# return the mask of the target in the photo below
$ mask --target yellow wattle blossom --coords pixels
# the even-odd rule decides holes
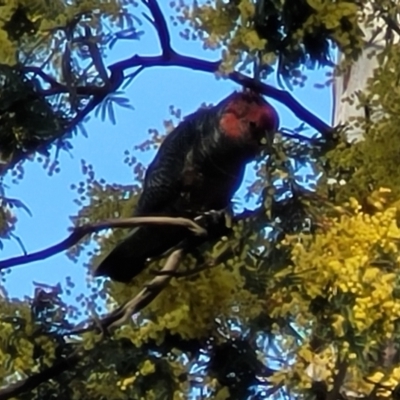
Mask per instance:
[[[307,235],[287,237],[284,244],[291,247],[292,266],[282,270],[274,278],[281,280],[293,274],[297,277],[290,286],[280,287],[273,285],[267,291],[267,295],[270,300],[268,311],[272,317],[289,318],[310,336],[316,335],[323,348],[312,348],[306,344],[296,345],[294,341],[283,349],[292,350],[296,360],[292,366],[274,375],[271,379],[274,383],[282,382],[300,390],[309,388],[313,380],[322,380],[330,386],[333,382],[338,357],[348,362],[345,389],[350,393],[368,395],[374,386],[363,380],[365,376],[359,368],[370,360],[371,354],[375,354],[385,340],[393,338],[400,316],[400,243],[396,209],[392,208],[383,209],[371,214],[365,214],[356,199],[351,199],[345,207],[351,210],[331,219],[330,227],[317,232],[313,236]],[[394,369],[391,376],[385,378],[386,385],[394,388],[398,370]],[[383,398],[390,391],[380,390],[380,394]]]
[[[282,304],[281,308],[272,311],[277,315],[285,315],[289,313],[296,313],[300,309],[307,309],[311,301],[318,296],[325,296],[328,287],[332,298],[341,293],[353,296],[355,302],[350,317],[350,322],[360,331],[366,329],[379,319],[386,318],[393,319],[393,310],[396,317],[400,316],[393,297],[393,289],[396,282],[397,273],[373,265],[384,255],[389,258],[394,268],[400,268],[397,260],[400,254],[399,243],[397,238],[400,233],[395,220],[396,213],[395,209],[389,209],[371,216],[366,215],[361,212],[356,201],[352,198],[350,205],[354,212],[352,216],[344,215],[334,222],[332,228],[326,232],[319,233],[314,237],[305,238],[302,242],[294,242],[292,253],[292,260],[294,264],[294,272],[303,279],[298,286],[299,292],[291,293],[292,303],[284,301],[285,291],[270,294],[273,298]],[[335,321],[336,331],[338,326]]]
[[[332,326],[337,337],[343,337],[345,333],[344,330],[343,324],[345,320],[345,318],[341,315],[337,314],[333,316],[335,319],[333,323],[332,321]]]
[[[125,390],[136,381],[137,377],[136,375],[129,377],[117,382],[117,384],[123,391]]]
[[[205,271],[197,275],[195,279],[172,279],[170,283],[156,299],[145,309],[141,313],[141,318],[140,326],[126,327],[119,332],[120,336],[128,337],[135,345],[139,346],[149,338],[161,343],[166,329],[173,334],[178,334],[184,339],[206,336],[217,327],[214,319],[222,315],[231,315],[244,322],[259,315],[263,309],[262,304],[254,294],[244,288],[245,282],[239,271],[240,266],[236,264],[232,267],[228,268],[222,265]],[[118,302],[122,302],[132,297],[132,293],[143,285],[141,278],[144,282],[149,277],[145,273],[135,283],[135,287],[124,285],[110,284],[110,292]]]
[[[255,6],[253,2],[250,0],[241,0],[238,6],[242,20],[242,24],[245,24],[254,17],[255,10]]]
[[[155,366],[150,360],[146,360],[143,364],[140,369],[140,374],[145,376],[151,374],[155,372]]]

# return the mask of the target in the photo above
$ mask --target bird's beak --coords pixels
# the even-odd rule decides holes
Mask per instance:
[[[267,145],[270,150],[273,146],[276,130],[272,130],[274,131],[268,131],[267,134]]]

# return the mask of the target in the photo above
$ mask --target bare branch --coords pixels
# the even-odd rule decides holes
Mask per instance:
[[[171,46],[171,42],[170,33],[164,16],[158,4],[157,0],[142,0],[143,4],[147,7],[153,16],[153,20],[150,20],[157,32],[159,39],[162,51],[163,56],[167,59],[174,53],[174,51]]]
[[[140,293],[137,298],[131,300],[118,308],[104,318],[104,320],[111,321],[113,325],[122,318],[125,320],[124,316],[132,306],[138,307],[135,302],[143,302],[149,294],[144,290],[147,289],[153,290],[160,285],[164,285],[172,278],[184,278],[195,275],[206,270],[216,267],[227,261],[231,257],[235,254],[235,249],[231,247],[228,247],[220,253],[217,257],[202,264],[196,268],[180,272],[166,263],[164,268],[154,273],[158,278],[163,277],[169,278],[168,281],[153,279]],[[76,325],[78,326],[64,335],[67,336],[73,336],[92,331],[100,327],[100,331],[105,330],[101,323],[94,323],[91,321],[84,321]],[[176,250],[169,255],[176,254]],[[136,311],[130,313],[132,316]]]
[[[345,360],[341,360],[339,355],[336,364],[336,368],[337,372],[334,378],[334,384],[332,390],[327,394],[326,399],[327,400],[335,400],[339,398],[340,392],[341,389],[347,372],[347,361]]]
[[[88,50],[92,59],[93,64],[97,70],[101,79],[102,79],[103,83],[107,84],[108,80],[108,76],[106,68],[99,48],[96,41],[96,37],[92,36],[91,29],[87,24],[84,27],[85,34],[82,36],[73,40],[74,43],[79,43],[88,47]]]
[[[227,76],[233,81],[245,87],[250,88],[266,96],[274,99],[285,105],[287,107],[301,120],[305,122],[322,134],[327,139],[331,139],[334,132],[334,129],[323,121],[313,113],[309,111],[300,103],[287,91],[278,89],[273,86],[258,82],[251,78],[238,72],[233,72]]]
[[[32,74],[40,76],[44,81],[51,85],[51,87],[61,88],[64,86],[61,84],[55,79],[49,75],[44,72],[42,68],[33,66],[27,66],[29,67],[24,67],[23,70],[26,73],[32,73]]]
[[[131,228],[135,226],[146,225],[172,225],[185,227],[197,236],[203,236],[207,234],[206,230],[195,222],[189,219],[183,218],[177,218],[165,216],[158,216],[156,217],[136,217],[121,219],[112,219],[79,227],[74,228],[72,233],[68,237],[57,244],[37,252],[0,261],[0,271],[14,266],[26,264],[31,262],[45,259],[65,250],[74,245],[85,236],[91,233],[110,228]]]
[[[255,81],[253,78],[236,71],[227,75],[227,78],[245,87],[253,89],[266,96],[274,99],[287,106],[297,117],[311,126],[325,136],[329,138],[333,134],[334,129],[304,107],[288,92],[267,84]],[[167,60],[162,56],[157,56],[143,57],[136,55],[128,59],[115,63],[108,68],[112,71],[131,68],[139,66],[145,67],[162,66],[177,66],[187,68],[196,71],[200,71],[212,73],[218,72],[221,61],[213,62],[199,59],[194,57],[185,56],[174,52]]]
[[[126,323],[132,315],[140,311],[153,301],[167,285],[172,278],[172,274],[179,266],[182,256],[182,249],[177,249],[169,257],[162,271],[167,273],[165,275],[156,277],[149,282],[135,297],[126,303],[95,323],[92,328],[98,327],[103,332],[109,331],[118,327]],[[69,370],[74,367],[87,356],[90,355],[90,351],[84,349],[83,345],[79,345],[77,349],[68,357],[58,362],[42,371],[0,390],[0,400],[7,400],[34,389],[43,383],[58,376],[65,371]]]
[[[102,323],[102,327],[111,330],[123,325],[128,321],[130,317],[151,303],[167,285],[173,276],[174,272],[176,272],[183,255],[182,249],[178,249],[171,253],[163,269],[161,270],[164,274],[156,277],[141,290],[136,297],[126,303],[120,308],[111,313]]]

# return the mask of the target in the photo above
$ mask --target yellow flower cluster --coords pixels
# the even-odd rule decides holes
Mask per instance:
[[[335,372],[335,368],[336,356],[333,347],[328,347],[316,355],[311,349],[309,343],[306,343],[298,348],[293,363],[290,367],[281,369],[274,373],[268,380],[275,386],[283,384],[287,387],[291,388],[299,393],[312,387],[313,381],[323,381],[327,383],[328,390],[332,389],[333,379]]]
[[[322,380],[330,387],[337,372],[337,356],[348,361],[348,367],[344,385],[349,392],[368,395],[374,387],[373,382],[380,382],[379,397],[387,397],[400,380],[400,368],[394,368],[391,374],[384,375],[374,369],[370,379],[365,380],[365,367],[371,360],[370,355],[388,338],[393,338],[396,323],[400,320],[400,281],[398,277],[400,270],[400,230],[396,223],[397,210],[393,208],[384,209],[371,215],[364,213],[356,200],[352,198],[347,207],[352,210],[332,220],[329,228],[318,232],[314,236],[288,237],[284,244],[292,247],[291,257],[293,265],[277,274],[277,283],[286,276],[294,273],[298,279],[292,285],[279,289],[272,287],[268,292],[271,315],[278,317],[289,318],[294,321],[298,330],[307,333],[307,337],[312,337],[317,333],[324,345],[316,351],[311,349],[308,343],[286,342],[285,350],[290,349],[295,356],[293,365],[276,373],[271,379],[274,384],[282,383],[298,391],[310,389],[313,380]],[[322,299],[324,300],[319,307],[314,306]],[[361,345],[354,342],[355,338]]]
[[[399,385],[400,379],[400,367],[396,367],[398,368],[394,368],[390,375],[385,375],[383,372],[379,371],[375,373],[371,376],[366,379],[372,391],[374,387],[374,383],[379,385],[377,392],[377,396],[382,398],[391,398],[393,394],[393,390]]]
[[[144,376],[151,374],[155,372],[155,366],[150,360],[146,360],[143,364],[140,369],[140,374]]]
[[[266,44],[266,40],[260,38],[255,30],[248,27],[239,27],[235,36],[232,40],[230,44],[233,51],[233,48],[246,49],[250,52],[259,51],[263,50]]]
[[[3,30],[2,31],[0,26],[0,62],[4,64],[13,65],[16,63],[16,47],[8,38],[8,37],[7,33]]]
[[[215,319],[222,315],[230,315],[244,322],[258,315],[262,309],[261,305],[256,296],[252,294],[244,288],[244,280],[239,271],[239,266],[235,264],[231,269],[222,265],[203,272],[195,276],[186,278],[172,279],[170,283],[156,299],[145,309],[140,314],[141,319],[138,327],[134,329],[123,329],[120,334],[128,337],[138,346],[149,338],[162,342],[166,328],[171,334],[178,334],[183,338],[199,338],[207,335],[216,328]],[[128,298],[132,298],[133,294],[142,284],[141,279],[146,279],[141,277],[134,288],[124,285],[117,285],[111,284],[111,292],[116,301],[122,302]]]
[[[129,377],[123,379],[117,382],[117,386],[123,391],[125,391],[132,385],[133,385],[139,376],[140,375],[146,376],[155,372],[155,366],[150,360],[146,360],[135,374]]]
[[[400,229],[396,226],[396,209],[388,209],[371,216],[356,209],[353,215],[343,215],[333,222],[329,230],[318,234],[313,238],[304,236],[299,243],[296,238],[288,238],[287,243],[293,243],[292,260],[295,268],[287,272],[293,272],[300,277],[301,282],[294,290],[289,288],[280,293],[274,292],[271,297],[282,306],[274,310],[275,314],[286,315],[308,310],[312,300],[319,296],[326,298],[331,302],[335,302],[340,296],[349,295],[353,302],[336,305],[342,313],[335,315],[332,325],[338,335],[343,336],[342,325],[344,315],[348,315],[348,321],[356,331],[361,332],[372,327],[378,321],[382,322],[386,333],[392,333],[393,321],[400,317],[400,299],[394,298],[393,291],[398,285],[396,279],[400,266]],[[288,295],[292,301],[287,302]]]

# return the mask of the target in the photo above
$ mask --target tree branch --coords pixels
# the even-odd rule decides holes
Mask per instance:
[[[156,0],[142,0],[143,4],[148,8],[154,19],[149,21],[152,23],[156,30],[159,38],[163,55],[167,60],[174,51],[171,46],[171,42],[170,33],[164,16]]]
[[[179,54],[172,48],[170,35],[165,18],[156,0],[142,0],[154,18],[149,20],[156,28],[162,51],[160,56],[142,56],[136,55],[108,66],[110,73],[109,81],[100,86],[80,86],[74,87],[74,94],[91,97],[90,103],[77,114],[56,138],[50,138],[44,141],[37,147],[28,151],[17,151],[13,154],[13,158],[6,164],[0,166],[0,175],[4,173],[22,160],[29,154],[48,147],[52,143],[82,121],[94,108],[102,102],[107,95],[118,90],[124,82],[124,73],[127,69],[139,67],[141,72],[144,68],[156,66],[176,66],[209,73],[218,73],[222,61],[209,61]],[[328,139],[333,135],[334,129],[304,107],[288,92],[258,81],[237,71],[233,71],[225,77],[247,88],[251,88],[268,97],[272,98],[288,107],[297,117],[315,129]],[[43,80],[50,84],[50,88],[38,92],[44,96],[51,96],[71,91],[68,86],[60,83],[37,67],[29,66],[22,70],[39,75]]]
[[[126,323],[132,315],[140,311],[153,301],[167,285],[171,279],[173,273],[179,266],[183,252],[181,248],[173,252],[169,257],[162,270],[165,274],[154,278],[133,298],[100,320],[96,324],[100,329],[102,333],[115,329]],[[34,389],[43,383],[58,376],[62,373],[74,367],[87,356],[90,355],[90,351],[84,349],[83,345],[79,345],[77,349],[68,357],[58,362],[42,371],[24,379],[3,389],[0,389],[0,400],[7,400]]]
[[[0,400],[7,400],[15,397],[23,393],[30,391],[34,389],[41,384],[60,375],[63,372],[76,366],[82,358],[82,354],[81,356],[76,350],[74,353],[65,359],[60,361],[48,368],[27,378],[23,379],[0,390]]]
[[[41,78],[53,88],[57,88],[60,89],[64,87],[64,85],[60,84],[57,80],[44,72],[42,68],[33,66],[27,66],[22,69],[24,73],[31,73],[35,75],[37,75]]]
[[[250,88],[266,96],[274,99],[288,107],[297,117],[311,126],[329,139],[334,132],[333,128],[324,122],[318,117],[309,111],[303,106],[288,92],[264,83],[255,81],[254,79],[239,72],[235,71],[227,75],[227,78],[247,88]],[[147,68],[157,66],[176,66],[190,69],[195,71],[199,71],[211,73],[216,73],[219,69],[221,61],[213,62],[179,54],[174,52],[167,59],[163,56],[141,56],[135,55],[128,59],[115,63],[109,67],[111,71],[116,70],[125,70],[130,68],[139,66]]]
[[[188,56],[182,55],[173,50],[170,43],[170,36],[166,21],[158,4],[157,0],[143,0],[153,16],[158,36],[162,50],[162,55],[150,57],[135,55],[128,59],[116,63],[109,66],[110,71],[121,70],[125,71],[126,69],[141,66],[141,67],[164,66],[176,66],[204,72],[213,73],[217,73],[222,62],[221,60],[212,62]],[[227,78],[243,86],[257,91],[280,102],[289,108],[298,118],[307,123],[323,135],[329,138],[334,133],[332,127],[327,124],[300,104],[289,92],[278,89],[270,85],[261,82],[239,72],[235,71],[227,75]]]
[[[149,283],[132,299],[106,317],[102,323],[109,331],[125,324],[132,316],[152,302],[167,285],[176,271],[182,258],[183,252],[181,248],[172,252],[168,258],[163,269],[161,270],[163,274],[156,277]]]
[[[189,219],[184,218],[163,216],[155,217],[136,217],[120,219],[112,219],[79,227],[74,228],[73,231],[67,238],[56,244],[43,250],[34,253],[10,258],[0,262],[0,271],[4,269],[48,258],[71,247],[88,234],[100,231],[101,230],[111,228],[131,228],[135,226],[146,225],[172,225],[185,227],[197,236],[203,236],[207,234],[206,230],[195,222]]]
[[[334,382],[332,390],[327,394],[326,399],[327,400],[335,400],[339,398],[341,388],[342,388],[343,383],[346,376],[347,370],[348,365],[346,360],[341,360],[339,354],[338,357],[336,364],[336,368],[337,372],[334,377]]]

